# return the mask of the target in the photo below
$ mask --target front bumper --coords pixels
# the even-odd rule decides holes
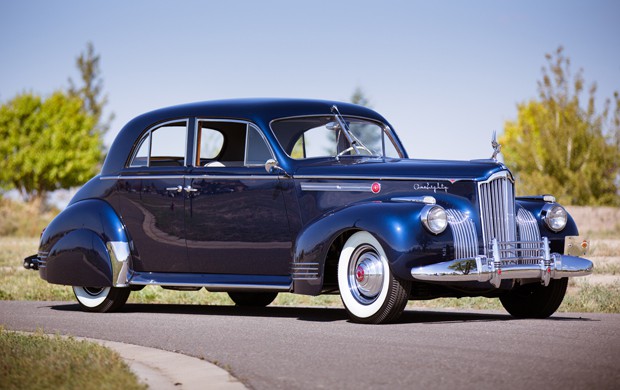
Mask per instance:
[[[541,283],[547,286],[551,279],[559,279],[567,277],[585,276],[591,274],[593,269],[593,262],[584,258],[575,256],[550,253],[548,240],[545,236],[541,242],[499,242],[494,239],[489,246],[489,256],[477,256],[473,258],[457,259],[425,266],[411,268],[411,275],[415,280],[445,282],[468,281],[489,282],[498,289],[503,279],[540,279]]]

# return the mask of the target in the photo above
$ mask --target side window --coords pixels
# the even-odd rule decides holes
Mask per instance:
[[[257,129],[253,127],[248,125],[247,137],[246,144],[246,158],[245,160],[246,166],[255,165],[264,165],[267,160],[273,158],[270,150],[265,141]]]
[[[148,131],[140,140],[137,145],[135,154],[130,164],[130,167],[181,166],[185,165],[186,138],[187,122],[177,122],[167,123]]]
[[[272,155],[262,136],[254,126],[244,122],[208,120],[198,120],[198,134],[195,166],[215,168],[220,167],[237,167],[257,165],[263,165]]]

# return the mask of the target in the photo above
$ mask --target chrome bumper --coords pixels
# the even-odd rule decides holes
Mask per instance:
[[[541,242],[498,242],[494,239],[489,248],[490,257],[484,256],[454,260],[420,267],[412,268],[411,274],[414,279],[424,281],[468,281],[489,282],[497,288],[503,279],[540,279],[542,284],[547,286],[551,279],[560,279],[566,277],[585,276],[591,274],[593,269],[593,263],[589,260],[579,257],[567,255],[551,254],[549,250],[549,243],[546,237]]]

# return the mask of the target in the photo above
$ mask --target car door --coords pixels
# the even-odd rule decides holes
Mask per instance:
[[[176,120],[159,124],[147,130],[136,143],[130,161],[118,179],[119,204],[123,220],[132,240],[134,255],[132,269],[139,272],[189,272],[185,236],[186,232],[185,225],[186,184],[184,176],[187,172],[186,151],[188,120]]]
[[[186,178],[191,189],[186,204],[186,232],[189,262],[192,272],[199,273],[250,275],[290,275],[291,238],[280,180],[277,174],[266,173],[264,163],[274,155],[259,129],[255,125],[243,121],[221,120],[197,120],[196,122],[196,145],[192,171]]]

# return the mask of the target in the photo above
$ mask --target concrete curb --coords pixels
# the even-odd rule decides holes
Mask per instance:
[[[246,389],[244,385],[225,370],[209,362],[182,354],[170,352],[158,349],[117,342],[87,338],[75,337],[73,338],[97,343],[113,350],[119,354],[138,378],[140,382],[147,384],[150,389],[157,390],[180,389],[190,390],[207,388],[212,389],[235,390]]]

